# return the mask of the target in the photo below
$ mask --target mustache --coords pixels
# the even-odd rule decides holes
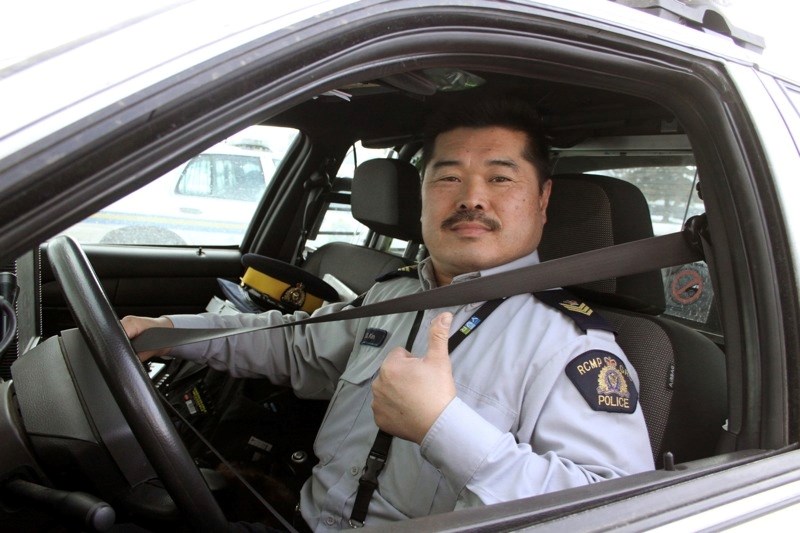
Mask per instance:
[[[488,229],[492,231],[500,229],[500,225],[498,221],[487,216],[485,214],[482,210],[472,209],[458,210],[441,223],[441,229],[449,229],[461,222],[478,222],[482,224]]]

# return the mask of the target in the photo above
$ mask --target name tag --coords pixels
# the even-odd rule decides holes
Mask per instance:
[[[368,328],[365,333],[360,343],[362,345],[366,345],[375,347],[379,347],[383,345],[387,337],[388,332],[384,330],[375,328]]]

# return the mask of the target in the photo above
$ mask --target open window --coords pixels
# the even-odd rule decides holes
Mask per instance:
[[[137,191],[92,215],[64,232],[83,244],[95,244],[197,246],[237,246],[241,243],[259,203],[272,182],[278,168],[298,134],[295,129],[265,126],[251,126],[210,147]]]
[[[396,158],[397,154],[393,149],[365,148],[359,140],[349,149],[334,179],[330,192],[324,194],[322,198],[322,208],[309,238],[305,243],[305,252],[306,256],[325,244],[332,242],[343,242],[357,245],[374,247],[402,256],[407,243],[393,239],[381,239],[352,216],[350,205],[350,184],[356,168],[359,164],[370,159],[383,158]]]

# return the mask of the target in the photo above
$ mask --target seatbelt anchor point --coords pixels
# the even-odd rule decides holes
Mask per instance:
[[[705,214],[689,217],[684,225],[683,232],[689,244],[696,250],[705,256],[705,250],[703,245],[704,241],[709,243],[708,224],[707,218]]]

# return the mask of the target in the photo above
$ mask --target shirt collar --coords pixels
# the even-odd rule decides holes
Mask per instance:
[[[453,278],[452,283],[458,283],[485,276],[488,276],[521,268],[534,265],[540,263],[538,251],[534,251],[529,254],[505,264],[473,272],[461,274]],[[434,288],[438,286],[436,281],[431,258],[427,257],[419,263],[418,269],[420,280],[426,290]]]

